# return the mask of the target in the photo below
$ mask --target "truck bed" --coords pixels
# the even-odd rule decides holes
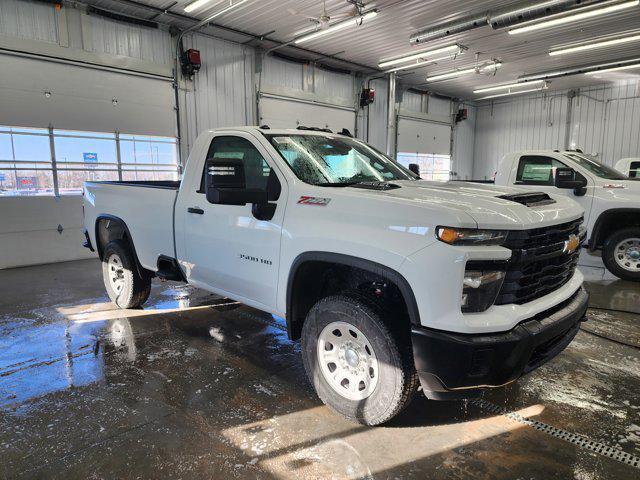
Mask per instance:
[[[177,181],[105,181],[103,182],[85,182],[84,195],[85,222],[92,244],[96,246],[96,237],[95,224],[101,218],[117,218],[124,222],[135,245],[137,257],[144,268],[157,272],[157,262],[160,255],[175,257],[173,228],[174,230],[174,205],[181,182]]]

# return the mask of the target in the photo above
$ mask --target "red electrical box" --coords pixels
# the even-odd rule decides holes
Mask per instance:
[[[182,71],[184,75],[191,76],[199,70],[201,66],[200,54],[199,50],[193,49],[188,49],[183,53],[182,60]]]
[[[375,96],[375,89],[371,88],[366,88],[362,90],[360,97],[360,106],[363,107],[368,105],[374,102]]]

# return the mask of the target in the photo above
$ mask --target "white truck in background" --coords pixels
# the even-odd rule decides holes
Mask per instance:
[[[566,196],[524,191],[516,188],[424,181],[363,142],[343,135],[313,130],[269,130],[266,126],[218,129],[201,134],[192,149],[181,182],[86,182],[84,192],[84,218],[87,246],[99,253],[107,294],[121,308],[141,307],[149,295],[151,277],[179,280],[285,318],[290,339],[302,341],[302,358],[309,378],[321,400],[348,418],[371,426],[391,419],[407,405],[420,384],[430,399],[468,398],[479,394],[481,389],[506,385],[553,358],[571,342],[585,316],[588,298],[576,267],[583,234],[583,209]]]
[[[600,251],[606,268],[619,278],[631,281],[640,281],[640,182],[631,179],[626,175],[612,168],[597,162],[594,158],[579,151],[537,150],[510,153],[504,156],[498,167],[495,182],[496,186],[510,186],[553,194],[563,194],[578,202],[585,211],[585,223],[587,227],[587,240],[589,251]]]
[[[614,167],[615,169],[623,174],[628,176],[629,178],[636,179],[640,180],[640,158],[624,158],[617,161]]]

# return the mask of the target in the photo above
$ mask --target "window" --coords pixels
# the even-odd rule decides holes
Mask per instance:
[[[245,173],[245,183],[247,188],[266,190],[269,177],[271,173],[271,168],[260,153],[251,142],[241,137],[227,136],[218,136],[213,139],[210,145],[207,155],[207,160],[216,159],[224,160],[233,159],[239,159],[243,162]],[[199,193],[204,193],[204,186],[206,167],[204,167]]]
[[[289,135],[270,135],[266,136],[290,167],[298,178],[307,183],[315,185],[336,186],[345,186],[362,182],[380,182],[396,180],[414,180],[412,174],[406,171],[400,166],[374,150],[365,144],[347,137],[337,137],[325,135],[293,134]]]
[[[520,157],[516,179],[517,184],[531,185],[550,186],[554,186],[554,177],[553,172],[555,168],[563,168],[567,166],[553,158],[542,156],[528,155]]]
[[[585,154],[572,153],[568,153],[564,155],[571,159],[579,165],[598,177],[611,180],[624,180],[628,178],[627,176],[620,173],[612,168],[598,162],[593,158]]]
[[[37,129],[0,126],[0,196],[30,195],[52,195],[54,191],[53,173],[50,149],[49,133],[47,129]]]
[[[397,155],[397,161],[404,166],[408,168],[409,164],[414,163],[418,165],[420,170],[420,177],[425,180],[442,181],[450,181],[451,159],[450,155],[429,154],[405,152],[399,152]]]
[[[92,132],[0,126],[0,196],[33,195],[81,194],[84,181],[135,180],[178,180],[176,139],[169,137],[138,136],[103,132]],[[51,160],[55,154],[55,163]]]
[[[635,161],[637,162],[631,162],[630,166],[629,177],[632,178],[640,178],[640,161]]]

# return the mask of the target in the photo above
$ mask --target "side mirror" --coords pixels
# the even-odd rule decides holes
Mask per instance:
[[[258,204],[263,204],[268,202],[268,196],[265,190],[246,188],[244,166],[241,160],[232,158],[226,159],[217,158],[206,160],[206,171],[205,190],[207,201],[213,204],[234,205],[246,205],[247,203]]]
[[[587,181],[583,176],[579,175],[576,171],[570,168],[556,168],[555,173],[555,187],[563,189],[573,189],[576,196],[583,196],[586,192]]]
[[[408,166],[408,169],[412,172],[419,176],[420,176],[420,169],[418,164],[414,163],[410,163]]]

